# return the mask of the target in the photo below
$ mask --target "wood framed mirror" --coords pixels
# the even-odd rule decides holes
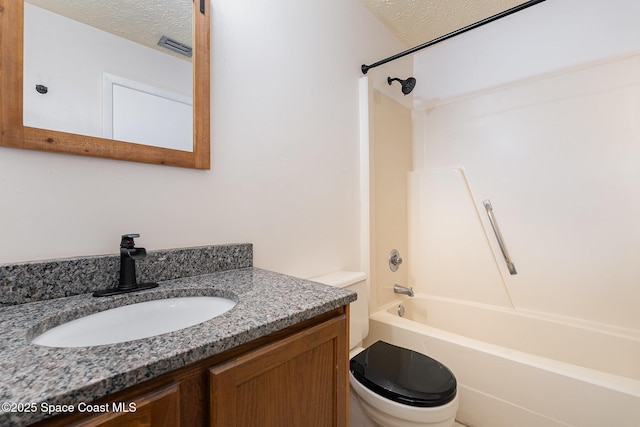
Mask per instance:
[[[207,0],[197,0],[193,2],[192,42],[193,110],[193,147],[192,151],[154,146],[74,133],[29,126],[24,125],[24,52],[25,36],[24,31],[25,5],[23,0],[0,0],[0,146],[10,147],[148,163],[202,169],[210,169],[210,8]]]

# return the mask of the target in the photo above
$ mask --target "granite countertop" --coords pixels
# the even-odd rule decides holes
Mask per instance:
[[[58,405],[88,402],[280,330],[352,302],[357,298],[355,292],[251,267],[165,281],[157,288],[141,292],[101,298],[86,294],[27,303],[0,308],[0,401],[3,405],[0,415],[0,425],[8,427],[26,425],[46,417],[39,409]],[[109,308],[154,299],[193,295],[220,296],[235,300],[238,304],[229,311],[211,320],[179,331],[129,342],[92,347],[70,348],[52,348],[31,344],[30,339],[49,328],[65,321]],[[37,408],[36,412],[17,411],[25,408]]]

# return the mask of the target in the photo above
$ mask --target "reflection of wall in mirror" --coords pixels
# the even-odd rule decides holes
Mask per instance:
[[[192,97],[192,67],[190,62],[154,50],[33,6],[25,3],[24,45],[24,125],[98,137],[103,137],[102,93],[104,72],[116,74],[188,97]],[[35,84],[43,84],[50,89],[44,96],[35,90]]]

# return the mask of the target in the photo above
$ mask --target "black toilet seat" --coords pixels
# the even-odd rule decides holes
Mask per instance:
[[[378,341],[351,359],[350,364],[350,370],[356,380],[373,392],[393,401],[411,406],[422,407],[434,407],[443,405],[453,400],[456,395],[457,383],[454,375],[448,368],[437,361],[423,354],[387,343],[383,341]]]

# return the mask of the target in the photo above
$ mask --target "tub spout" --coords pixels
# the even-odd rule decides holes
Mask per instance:
[[[394,288],[393,287],[395,293],[407,295],[408,296],[413,298],[414,294],[412,287],[406,287],[396,284],[395,283]]]

